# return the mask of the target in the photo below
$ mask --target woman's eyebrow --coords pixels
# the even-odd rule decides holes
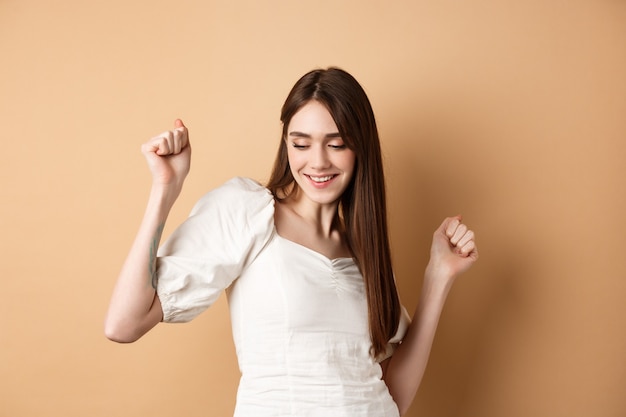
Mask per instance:
[[[292,131],[287,135],[290,136],[305,138],[309,138],[313,137],[310,134],[298,131]],[[341,138],[341,134],[338,132],[334,132],[332,133],[328,133],[323,136],[326,138]]]

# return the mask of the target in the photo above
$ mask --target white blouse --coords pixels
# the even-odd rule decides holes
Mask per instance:
[[[274,199],[268,190],[250,179],[235,178],[201,198],[187,219],[160,248],[157,262],[158,292],[166,322],[183,322],[191,320],[207,308],[226,290],[231,316],[233,336],[241,375],[235,412],[235,417],[296,416],[397,417],[399,412],[383,380],[379,361],[389,356],[406,331],[409,319],[404,309],[398,333],[390,342],[386,356],[377,359],[371,357],[366,296],[362,277],[352,258],[330,259],[319,253],[279,236],[274,228]]]

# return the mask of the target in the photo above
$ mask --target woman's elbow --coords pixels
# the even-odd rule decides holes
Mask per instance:
[[[137,341],[142,335],[134,329],[127,325],[125,325],[119,321],[107,318],[105,322],[104,329],[104,333],[106,338],[114,342],[121,343],[131,343]]]
[[[105,319],[104,330],[104,334],[109,340],[120,343],[130,343],[135,342],[161,321],[163,320],[163,313],[158,297],[155,297],[150,308],[146,313],[140,314],[133,314],[126,310],[110,309]]]

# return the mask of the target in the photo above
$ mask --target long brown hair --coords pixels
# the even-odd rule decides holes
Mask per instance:
[[[352,181],[342,196],[339,206],[339,212],[349,246],[356,264],[363,276],[367,295],[369,324],[373,355],[377,356],[385,351],[388,341],[395,335],[399,323],[401,308],[393,275],[387,225],[385,184],[378,132],[372,108],[366,93],[353,76],[337,67],[310,71],[298,80],[289,94],[281,110],[282,134],[280,145],[271,176],[267,187],[277,199],[285,198],[298,187],[291,173],[287,153],[286,136],[290,120],[308,101],[315,100],[326,106],[332,116],[344,142],[357,155]]]

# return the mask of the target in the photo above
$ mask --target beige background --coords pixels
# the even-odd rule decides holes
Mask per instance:
[[[626,416],[626,252],[626,2],[621,0],[557,1],[450,0],[385,2],[361,1],[109,1],[105,2],[0,0],[1,233],[0,372],[0,417],[65,416],[230,416],[238,377],[225,298],[190,325],[161,325],[135,345],[117,345],[103,338],[102,323],[112,286],[142,215],[150,179],[138,147],[147,138],[169,128],[178,116],[190,126],[194,150],[192,171],[165,233],[182,221],[198,196],[236,174],[267,180],[279,136],[278,110],[294,81],[310,68],[338,65],[352,72],[367,90],[375,108],[384,145],[389,188],[391,228],[398,280],[404,304],[412,311],[417,300],[432,231],[444,216],[461,213],[478,234],[482,259],[454,288],[444,313],[423,383],[409,416],[450,416]]]

